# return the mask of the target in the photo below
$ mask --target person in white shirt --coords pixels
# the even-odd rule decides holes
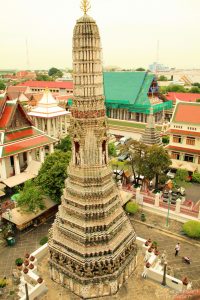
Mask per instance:
[[[180,243],[177,243],[175,247],[175,256],[178,256],[178,254],[180,250]]]

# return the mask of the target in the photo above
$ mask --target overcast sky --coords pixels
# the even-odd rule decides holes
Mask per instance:
[[[200,68],[200,0],[91,0],[91,9],[89,13],[97,22],[99,27],[102,40],[104,66],[117,66],[129,68],[133,68],[141,66],[148,67],[149,64],[156,60],[157,54],[157,42],[159,39],[159,62],[171,67],[184,68]],[[72,35],[75,22],[82,14],[80,7],[80,0],[0,0],[1,13],[0,22],[0,39],[1,43],[0,50],[0,69],[5,68],[15,68],[22,69],[27,68],[26,41],[27,39],[29,58],[29,64],[31,69],[47,69],[53,66],[60,68],[71,67],[72,63],[71,53],[72,49]]]

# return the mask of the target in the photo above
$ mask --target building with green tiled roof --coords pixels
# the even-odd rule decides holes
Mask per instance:
[[[108,117],[117,119],[138,121],[143,122],[147,122],[147,116],[150,112],[151,105],[152,106],[156,121],[157,122],[162,119],[163,111],[168,109],[172,107],[172,101],[164,101],[160,99],[157,81],[156,80],[155,75],[147,72],[104,72],[104,87],[105,101],[107,112]]]

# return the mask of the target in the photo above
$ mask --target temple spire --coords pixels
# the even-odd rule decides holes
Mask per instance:
[[[87,0],[82,0],[81,3],[81,9],[83,10],[84,14],[87,14],[88,11],[91,7],[90,2]]]

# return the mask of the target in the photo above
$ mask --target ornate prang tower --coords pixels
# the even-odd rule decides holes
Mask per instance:
[[[68,168],[68,177],[65,183],[65,187],[58,213],[49,235],[49,247],[50,255],[49,264],[52,279],[66,287],[74,293],[83,298],[92,298],[115,294],[135,268],[137,248],[135,242],[136,236],[128,218],[122,208],[118,189],[112,178],[112,172],[108,163],[108,134],[107,121],[104,101],[100,35],[95,21],[87,15],[89,4],[87,0],[82,0],[82,7],[85,13],[76,23],[73,36],[73,55],[74,89],[73,105],[71,111],[70,132],[73,146],[72,151],[72,159]]]

